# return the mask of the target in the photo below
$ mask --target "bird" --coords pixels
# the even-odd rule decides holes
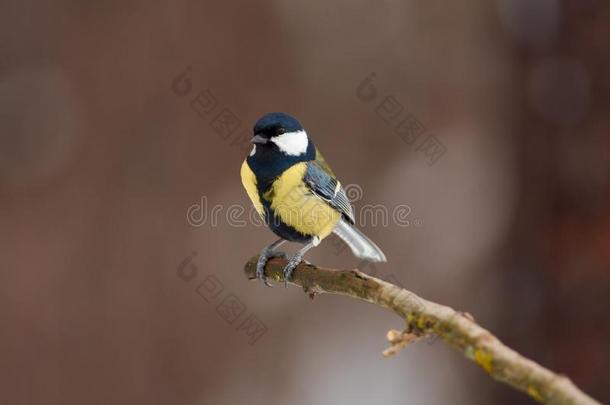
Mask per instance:
[[[319,245],[321,241],[332,233],[340,237],[349,247],[356,257],[372,262],[386,262],[386,257],[380,248],[356,228],[352,206],[340,182],[299,121],[286,113],[272,112],[264,115],[254,123],[251,140],[252,150],[242,163],[240,173],[243,186],[258,214],[278,239],[261,250],[256,267],[256,277],[270,287],[263,271],[267,261],[274,257],[287,258],[286,254],[277,250],[286,240],[304,245],[288,261],[283,271],[285,284],[289,281],[295,268],[299,265],[307,251]]]

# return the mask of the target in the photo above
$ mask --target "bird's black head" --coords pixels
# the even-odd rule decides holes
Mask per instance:
[[[255,124],[253,130],[253,136],[251,141],[254,145],[252,153],[254,155],[260,152],[267,154],[274,152],[278,154],[279,159],[282,155],[290,157],[304,157],[309,151],[310,142],[307,134],[298,120],[287,114],[279,112],[265,114]]]
[[[251,140],[253,147],[247,161],[259,176],[270,177],[276,176],[284,170],[296,163],[315,159],[315,147],[302,126],[297,119],[287,114],[279,112],[267,113],[257,121],[253,128],[253,136]]]
[[[253,130],[253,135],[254,137],[258,136],[262,138],[268,139],[287,133],[303,131],[303,128],[299,121],[287,114],[279,112],[272,113],[269,113],[260,118],[255,124]]]

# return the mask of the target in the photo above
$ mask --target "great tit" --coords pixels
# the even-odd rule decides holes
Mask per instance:
[[[340,183],[297,119],[285,113],[276,112],[267,114],[260,118],[253,127],[252,150],[241,165],[241,179],[244,187],[256,210],[268,226],[280,239],[262,249],[257,263],[256,276],[269,286],[264,274],[265,263],[272,257],[287,257],[284,253],[276,251],[279,246],[288,241],[304,244],[290,259],[283,271],[285,281],[289,280],[293,271],[300,262],[307,251],[316,246],[332,232],[339,236],[350,248],[355,256],[373,262],[386,262],[386,256],[375,244],[356,228],[352,208],[345,192]]]

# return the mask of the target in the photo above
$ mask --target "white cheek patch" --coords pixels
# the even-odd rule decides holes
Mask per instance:
[[[290,132],[279,135],[272,138],[271,141],[275,143],[281,151],[287,155],[293,156],[297,156],[306,153],[308,145],[308,136],[304,130],[299,130],[301,131]]]
[[[249,155],[249,156],[253,156],[256,152],[256,145],[253,145],[253,148]]]

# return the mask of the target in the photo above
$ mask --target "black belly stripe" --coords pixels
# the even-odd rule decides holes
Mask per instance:
[[[298,231],[293,227],[283,222],[279,216],[277,216],[267,200],[261,198],[265,212],[265,220],[269,228],[278,236],[289,241],[300,243],[306,243],[310,241],[313,235],[307,235]]]
[[[278,236],[289,241],[300,243],[308,243],[314,235],[307,235],[298,231],[293,227],[283,222],[280,217],[276,215],[269,200],[273,200],[274,196],[270,194],[267,195],[268,199],[262,197],[271,190],[274,182],[289,168],[298,163],[316,159],[316,150],[313,142],[309,141],[308,148],[305,154],[298,156],[278,155],[279,150],[271,148],[262,148],[253,155],[247,158],[247,162],[250,168],[256,176],[257,188],[260,202],[262,203],[265,214],[265,221],[269,228]]]

